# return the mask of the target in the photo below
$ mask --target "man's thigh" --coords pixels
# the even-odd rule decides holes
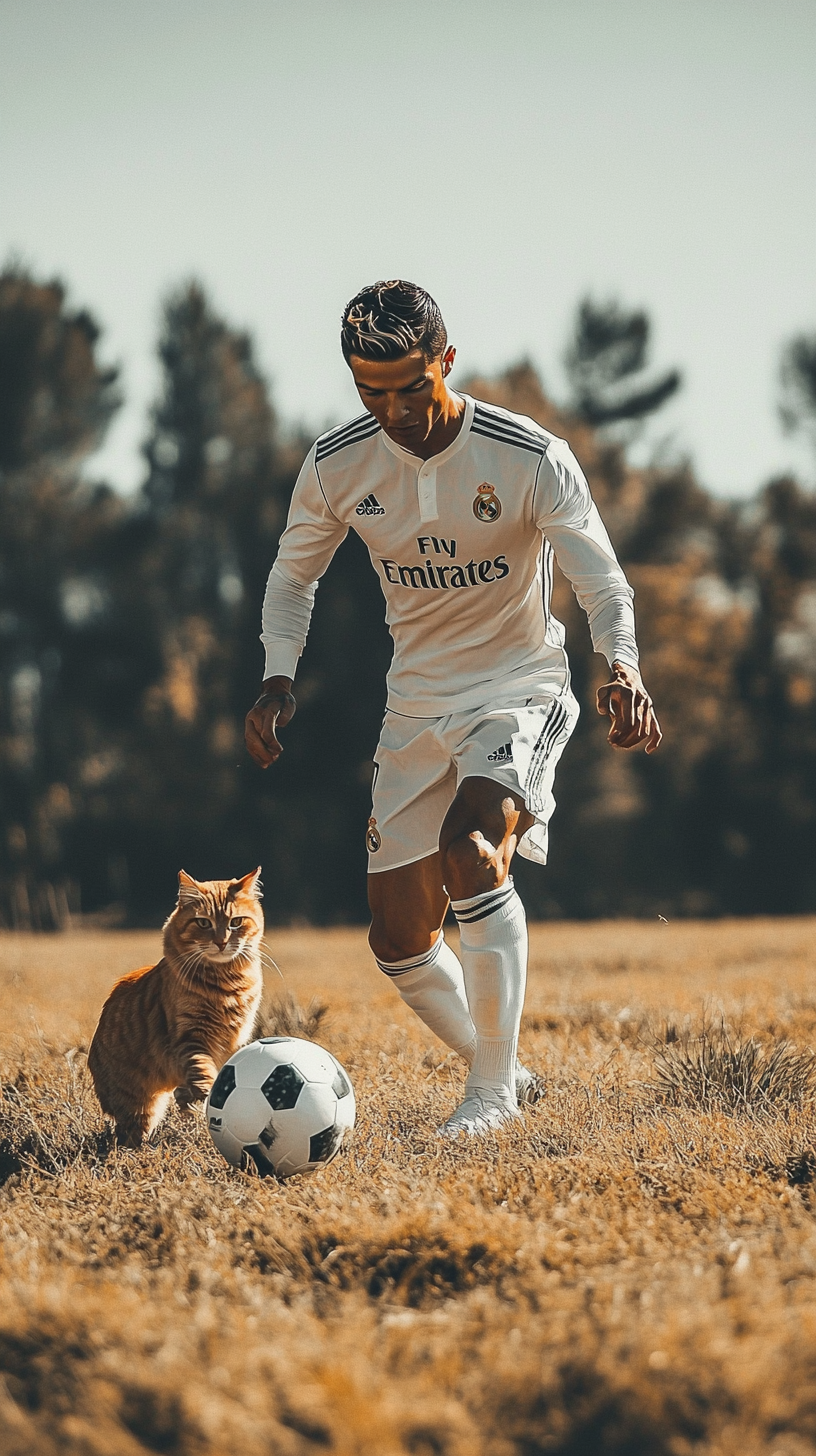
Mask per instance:
[[[440,852],[444,856],[453,840],[466,836],[478,834],[496,847],[513,835],[518,842],[535,821],[534,816],[527,810],[523,794],[499,781],[484,777],[471,776],[462,780],[443,822],[440,832]]]
[[[443,720],[407,718],[388,711],[375,755],[376,772],[372,791],[372,809],[366,836],[369,853],[369,873],[374,876],[403,868],[432,856],[438,850],[440,826],[456,791],[456,772],[448,744],[443,742],[438,731]]]
[[[373,954],[381,961],[396,962],[422,954],[432,946],[442,926],[449,902],[442,881],[441,856],[438,851],[428,856],[401,867],[368,875],[368,892],[372,921],[369,938]]]

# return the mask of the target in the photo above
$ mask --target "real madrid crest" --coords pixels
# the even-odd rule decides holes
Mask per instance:
[[[501,503],[495,493],[495,487],[486,481],[478,486],[476,497],[473,502],[473,512],[476,518],[485,523],[494,523],[501,514],[502,508]]]
[[[377,827],[377,823],[376,818],[370,817],[366,833],[366,842],[368,850],[372,854],[379,850],[382,843],[381,836]]]

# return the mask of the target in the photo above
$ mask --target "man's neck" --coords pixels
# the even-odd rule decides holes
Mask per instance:
[[[453,443],[463,426],[466,406],[465,399],[447,390],[441,411],[424,442],[415,452],[419,458],[426,461],[442,453]]]

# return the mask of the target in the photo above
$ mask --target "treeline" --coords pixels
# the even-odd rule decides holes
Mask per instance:
[[[281,428],[247,336],[230,328],[193,284],[167,302],[159,346],[164,383],[148,424],[143,488],[128,500],[82,474],[121,401],[116,372],[99,363],[98,327],[87,312],[72,310],[62,287],[9,267],[0,277],[0,923],[58,929],[82,912],[138,924],[167,914],[179,866],[201,878],[238,874],[263,864],[269,920],[327,923],[365,919],[365,848],[372,756],[382,716],[389,647],[379,583],[357,538],[347,540],[320,588],[309,644],[298,676],[298,709],[280,765],[263,775],[244,754],[241,723],[261,679],[260,601],[307,440]],[[557,585],[583,717],[560,771],[551,865],[545,871],[519,866],[531,915],[707,914],[816,911],[816,498],[792,478],[776,479],[746,505],[716,501],[697,484],[690,466],[634,471],[626,460],[633,429],[680,386],[676,371],[649,376],[647,316],[585,302],[579,310],[567,362],[572,397],[560,409],[545,394],[532,365],[519,365],[498,379],[470,381],[472,392],[534,417],[571,439],[636,591],[644,674],[657,703],[667,740],[652,759],[610,752],[591,698],[604,673],[570,593]],[[787,423],[811,428],[816,415],[816,343],[803,335],[786,352],[783,380]]]

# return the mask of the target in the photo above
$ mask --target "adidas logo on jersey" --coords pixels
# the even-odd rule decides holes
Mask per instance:
[[[355,514],[368,516],[383,515],[387,512],[378,502],[373,492],[357,505]]]
[[[510,741],[493,752],[487,754],[487,761],[500,764],[502,763],[513,762],[512,745]]]

